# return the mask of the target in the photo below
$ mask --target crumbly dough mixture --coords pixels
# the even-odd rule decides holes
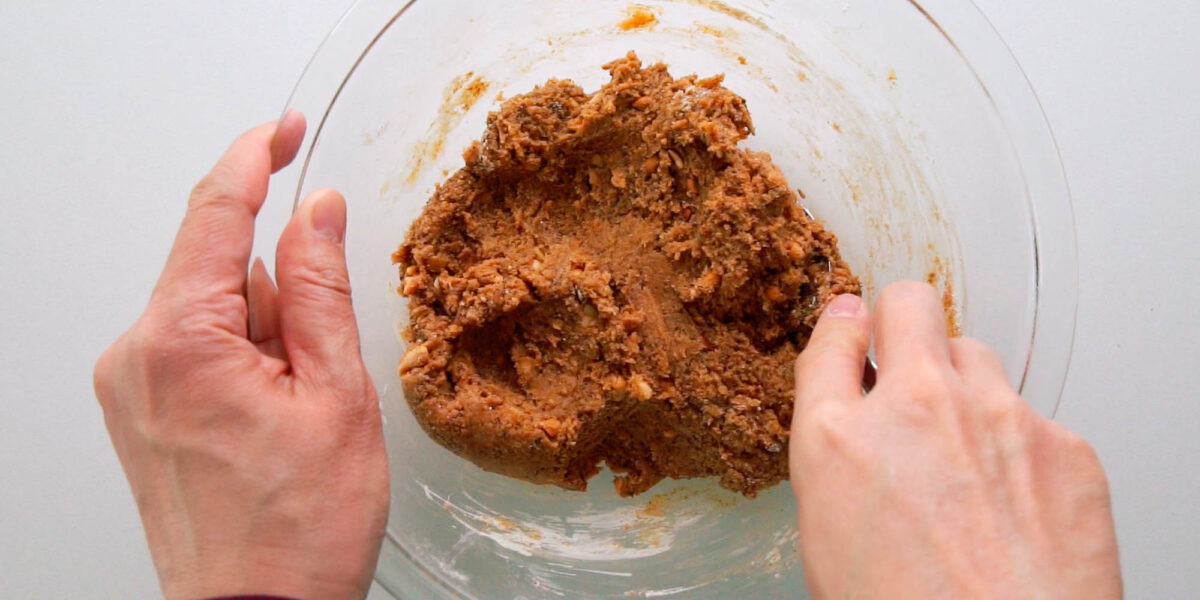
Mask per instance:
[[[736,147],[753,129],[744,100],[721,86],[722,78],[672,77],[662,63],[644,69],[634,54],[606,65],[612,80],[590,95],[570,81],[553,80],[507,102],[489,116],[483,138],[464,153],[465,166],[440,185],[392,258],[404,276],[401,291],[410,301],[409,347],[398,369],[415,418],[436,441],[489,471],[582,491],[604,462],[616,473],[615,487],[621,495],[641,494],[663,478],[719,477],[722,486],[749,496],[786,478],[788,431],[792,413],[793,363],[821,309],[836,293],[859,293],[859,284],[839,255],[835,236],[807,217],[770,157]]]

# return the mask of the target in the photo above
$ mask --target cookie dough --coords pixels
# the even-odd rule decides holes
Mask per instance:
[[[836,293],[859,293],[859,284],[839,255],[835,236],[807,217],[770,156],[737,148],[753,128],[744,100],[722,86],[722,78],[672,77],[662,63],[644,69],[634,54],[606,65],[612,80],[590,95],[570,81],[554,80],[508,100],[488,117],[485,135],[464,153],[465,166],[439,186],[393,257],[403,277],[400,292],[409,299],[408,349],[398,366],[404,391],[417,420],[434,440],[489,471],[582,491],[604,462],[616,473],[615,487],[622,496],[642,493],[664,478],[719,477],[721,486],[750,496],[786,478],[788,433],[793,401],[793,363],[821,309]]]

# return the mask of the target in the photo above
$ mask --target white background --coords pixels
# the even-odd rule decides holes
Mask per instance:
[[[135,509],[91,392],[91,366],[97,354],[138,315],[163,260],[192,184],[241,129],[277,116],[308,58],[348,4],[348,0],[209,2],[0,1],[0,477],[0,598],[153,598],[158,592]],[[1195,0],[977,0],[1026,70],[1057,136],[1073,192],[1080,251],[1079,331],[1058,420],[1093,441],[1110,475],[1126,589],[1131,598],[1193,598],[1200,588],[1200,323],[1194,306],[1200,295],[1200,121],[1200,3]]]

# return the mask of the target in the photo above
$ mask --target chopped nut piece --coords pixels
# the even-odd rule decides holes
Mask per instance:
[[[545,432],[547,436],[554,438],[558,436],[562,429],[562,425],[558,418],[548,418],[539,422],[538,426]]]
[[[660,162],[660,160],[657,154],[652,154],[647,157],[642,166],[642,170],[644,173],[649,174],[656,170]]]
[[[429,358],[429,352],[425,345],[418,344],[410,348],[402,357],[399,366],[399,374],[403,375],[416,368],[425,365]]]
[[[721,274],[715,270],[709,269],[711,270],[707,271],[697,280],[696,284],[699,288],[710,291],[714,289],[721,282]]]
[[[528,356],[523,356],[513,363],[519,378],[527,380],[537,375],[537,361]]]
[[[683,165],[681,156],[673,149],[668,149],[667,152],[672,162],[677,169],[682,169]]]
[[[606,378],[605,383],[606,388],[616,391],[624,391],[627,387],[627,383],[625,378],[618,375],[611,375]]]
[[[638,374],[631,377],[629,383],[630,389],[633,396],[639,400],[648,400],[653,397],[654,391],[651,385],[643,375]]]
[[[803,247],[797,242],[793,240],[789,240],[785,245],[785,251],[790,259],[794,261],[799,261],[806,257],[806,253]]]
[[[408,276],[404,278],[400,291],[403,296],[411,296],[424,287],[421,282],[419,276]]]

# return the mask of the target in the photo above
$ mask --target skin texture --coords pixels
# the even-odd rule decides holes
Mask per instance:
[[[301,205],[280,238],[277,251],[278,290],[260,260],[247,270],[256,214],[265,197],[269,175],[291,161],[304,135],[304,118],[291,112],[280,121],[252,129],[238,139],[194,191],[164,271],[141,318],[100,357],[95,369],[95,387],[112,440],[134,494],[164,595],[173,600],[264,592],[313,600],[363,597],[370,583],[386,519],[387,469],[375,392],[362,364],[343,253],[345,202],[336,192],[317,191]]]
[[[814,598],[1121,598],[1122,590],[1106,477],[1094,452],[1084,440],[1037,414],[1010,388],[997,355],[976,339],[947,339],[940,299],[930,286],[906,281],[886,288],[876,306],[874,320],[859,298],[841,295],[828,306],[797,362],[797,381],[807,382],[798,390],[790,449],[791,480],[798,502],[801,557]],[[865,356],[873,334],[879,368],[876,388],[864,396],[860,390]]]

